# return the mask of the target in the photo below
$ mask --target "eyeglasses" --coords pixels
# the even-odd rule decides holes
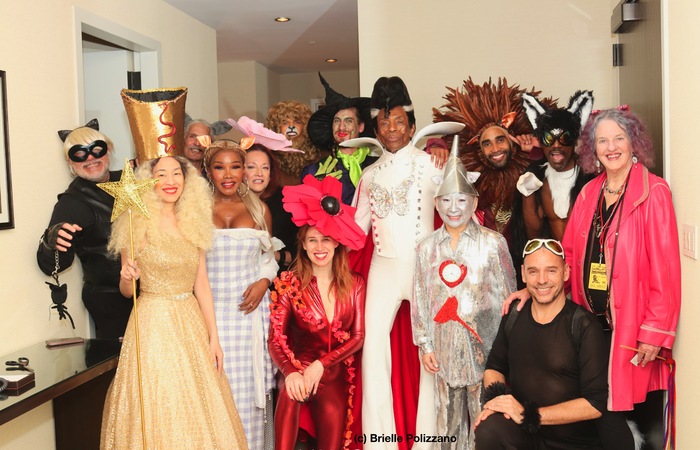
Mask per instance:
[[[569,131],[564,131],[560,129],[554,129],[550,131],[544,131],[541,141],[542,145],[546,147],[550,147],[554,145],[557,141],[563,146],[572,146],[575,142],[575,141],[572,135]]]
[[[548,250],[560,257],[564,259],[565,257],[564,251],[562,246],[560,242],[556,240],[552,239],[532,239],[527,242],[524,248],[523,253],[523,258],[527,255],[533,253],[544,246]]]
[[[91,154],[96,160],[102,157],[108,152],[108,147],[106,142],[102,140],[97,140],[87,145],[75,145],[70,148],[68,152],[68,156],[71,161],[78,162],[85,162]]]

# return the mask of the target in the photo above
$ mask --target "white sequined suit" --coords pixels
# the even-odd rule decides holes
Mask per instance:
[[[442,176],[442,170],[435,167],[428,154],[410,144],[393,154],[385,150],[377,162],[365,170],[360,180],[354,203],[357,208],[355,220],[364,231],[370,232],[375,245],[368,277],[365,322],[365,342],[362,359],[362,426],[364,435],[377,434],[392,436],[395,432],[391,385],[391,355],[389,335],[402,300],[413,298],[413,274],[415,262],[415,247],[419,240],[434,230],[434,206],[433,199]],[[433,376],[421,367],[416,434],[435,435]],[[394,450],[396,443],[365,443],[365,449],[385,448]],[[414,449],[426,448],[425,444],[415,443]]]
[[[460,235],[455,251],[450,245],[451,236],[443,226],[423,239],[417,246],[415,275],[414,296],[411,306],[411,314],[414,343],[420,347],[422,354],[434,352],[440,370],[435,376],[437,400],[435,407],[437,419],[437,434],[457,437],[457,442],[441,444],[440,448],[462,450],[473,449],[473,431],[468,428],[469,421],[473,424],[481,408],[481,386],[486,360],[498,330],[501,319],[500,311],[503,300],[515,290],[515,273],[505,238],[496,232],[481,226],[470,220]],[[465,267],[464,279],[453,287],[447,285],[440,273],[447,260]],[[435,322],[436,314],[446,315],[446,300],[452,296],[456,298],[454,314],[473,330],[468,329],[462,324],[454,320]],[[445,278],[453,284],[460,280]]]

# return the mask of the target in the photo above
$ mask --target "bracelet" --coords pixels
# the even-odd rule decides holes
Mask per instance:
[[[484,391],[484,403],[485,403],[499,396],[504,395],[508,395],[512,393],[512,392],[509,386],[502,382],[494,382],[487,387]]]
[[[541,422],[541,416],[539,412],[539,409],[536,403],[528,401],[522,403],[524,408],[523,415],[523,421],[521,425],[528,433],[533,434],[537,433],[539,431]]]
[[[0,392],[4,391],[7,387],[9,383],[5,378],[1,378],[0,376]]]

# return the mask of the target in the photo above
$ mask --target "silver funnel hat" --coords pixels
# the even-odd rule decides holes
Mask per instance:
[[[459,136],[455,135],[452,145],[451,152],[445,165],[443,179],[435,195],[435,197],[456,193],[462,193],[477,197],[479,194],[473,184],[478,178],[480,174],[477,172],[467,172],[459,156]]]

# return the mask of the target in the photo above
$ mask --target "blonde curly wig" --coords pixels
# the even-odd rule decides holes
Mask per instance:
[[[308,122],[312,112],[309,106],[297,101],[291,100],[276,103],[269,109],[265,126],[271,130],[279,133],[284,122],[288,117],[304,123],[304,128],[300,134],[292,140],[292,147],[305,151],[304,153],[286,152],[278,152],[277,155],[281,171],[299,179],[302,171],[305,166],[320,159],[321,155],[320,151],[313,145],[308,133]]]
[[[176,215],[180,232],[184,237],[199,249],[206,250],[211,246],[213,228],[212,217],[212,199],[211,192],[206,181],[191,164],[185,158],[178,156],[168,156],[176,159],[182,167],[185,181],[183,192],[176,204]],[[137,211],[133,212],[134,246],[136,259],[150,236],[157,236],[162,233],[160,229],[160,216],[163,204],[162,200],[157,196],[153,188],[142,195],[150,217],[147,218]],[[129,219],[127,214],[122,214],[114,223],[108,246],[108,251],[117,256],[129,248]],[[154,166],[163,158],[155,158],[144,163],[136,170],[135,175],[137,179],[143,179],[152,178]]]

